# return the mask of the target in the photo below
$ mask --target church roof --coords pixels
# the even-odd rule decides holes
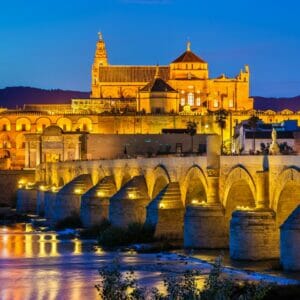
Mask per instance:
[[[174,89],[162,79],[160,78],[156,78],[153,80],[140,90],[140,91],[145,92],[176,92],[176,90]]]
[[[150,82],[154,78],[156,71],[156,66],[106,66],[104,67],[100,67],[99,76],[99,81],[102,82]],[[169,71],[170,71],[168,66],[160,66],[159,71],[160,77],[165,80],[169,80]]]
[[[193,62],[206,63],[203,59],[198,56],[191,51],[189,50],[186,51],[172,62],[173,63],[184,63]]]

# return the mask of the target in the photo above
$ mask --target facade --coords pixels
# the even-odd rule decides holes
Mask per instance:
[[[92,72],[91,98],[94,99],[127,99],[127,100],[145,98],[144,94],[146,87],[158,76],[167,88],[167,92],[176,92],[173,96],[173,105],[177,108],[169,107],[173,112],[182,111],[185,106],[189,106],[194,111],[202,112],[204,107],[207,110],[229,109],[235,111],[245,111],[253,108],[253,100],[249,95],[249,85],[250,73],[248,65],[234,78],[229,78],[223,74],[217,78],[209,78],[209,72],[208,63],[192,52],[190,42],[188,42],[186,51],[174,60],[167,66],[117,66],[109,64],[106,46],[101,34],[100,33],[96,48]],[[144,110],[149,111],[148,106],[144,107],[141,100],[136,110]]]
[[[186,51],[167,66],[117,66],[109,64],[105,42],[100,34],[97,44],[92,70],[91,95],[90,99],[72,99],[69,104],[39,104],[25,105],[23,109],[17,110],[0,109],[0,168],[24,169],[26,147],[25,134],[28,140],[32,139],[30,148],[35,151],[34,135],[40,136],[48,126],[60,126],[64,136],[69,135],[78,140],[82,132],[93,134],[161,134],[164,129],[184,129],[189,121],[196,122],[198,134],[221,134],[221,130],[216,121],[213,111],[225,109],[229,112],[223,132],[224,144],[227,149],[232,149],[235,126],[255,114],[265,123],[278,123],[288,120],[300,120],[300,112],[294,112],[286,109],[280,112],[270,110],[264,111],[253,111],[253,102],[249,95],[249,85],[250,73],[248,65],[234,78],[227,78],[224,74],[218,78],[209,78],[209,72],[208,63],[191,51],[189,42]],[[75,151],[72,155],[64,154],[64,157],[82,158]],[[72,141],[70,145],[77,145],[77,141]],[[32,165],[27,161],[26,166]]]

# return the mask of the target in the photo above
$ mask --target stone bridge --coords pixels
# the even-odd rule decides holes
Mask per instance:
[[[86,227],[100,222],[104,218],[108,218],[115,226],[125,226],[132,222],[146,222],[156,227],[156,236],[172,236],[180,238],[184,237],[185,247],[212,248],[221,248],[228,247],[230,235],[231,253],[233,257],[256,259],[275,257],[279,254],[279,227],[300,203],[300,156],[220,156],[218,136],[212,136],[208,139],[207,156],[138,158],[132,159],[77,161],[43,164],[36,171],[36,185],[28,188],[19,189],[18,210],[33,210],[37,208],[53,221],[57,221],[74,213],[79,214]],[[252,248],[247,239],[259,240]]]

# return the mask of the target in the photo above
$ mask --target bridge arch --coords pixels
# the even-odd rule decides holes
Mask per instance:
[[[232,212],[237,209],[238,206],[242,206],[251,208],[256,206],[256,200],[255,202],[256,194],[256,188],[255,183],[252,177],[248,171],[241,165],[236,165],[238,166],[233,167],[230,172],[226,179],[225,184],[225,189],[223,197],[223,204],[225,208],[225,216],[228,221],[230,220]]]
[[[291,166],[284,169],[279,175],[276,182],[275,187],[273,200],[271,203],[271,208],[276,212],[276,216],[277,224],[280,226],[292,212],[300,203],[300,169],[295,166]]]
[[[165,166],[161,164],[158,164],[154,169],[152,175],[152,187],[150,195],[151,195],[151,198],[155,198],[163,188],[167,186],[170,182],[170,177],[167,170]]]
[[[181,187],[183,197],[185,206],[189,204],[193,201],[202,202],[206,202],[207,200],[207,180],[203,171],[200,166],[196,165],[191,166],[186,173],[183,183]]]

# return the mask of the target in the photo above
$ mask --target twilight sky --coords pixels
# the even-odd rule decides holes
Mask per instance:
[[[263,96],[292,96],[300,94],[300,1],[294,0],[159,0],[2,0],[0,10],[0,88],[19,85],[46,88],[57,88],[90,91],[90,73],[97,37],[97,32],[101,29],[105,38],[110,64],[168,64],[185,50],[187,38],[191,39],[191,47],[193,51],[208,62],[211,78],[223,73],[234,77],[245,64],[249,64],[251,73],[251,94]]]

